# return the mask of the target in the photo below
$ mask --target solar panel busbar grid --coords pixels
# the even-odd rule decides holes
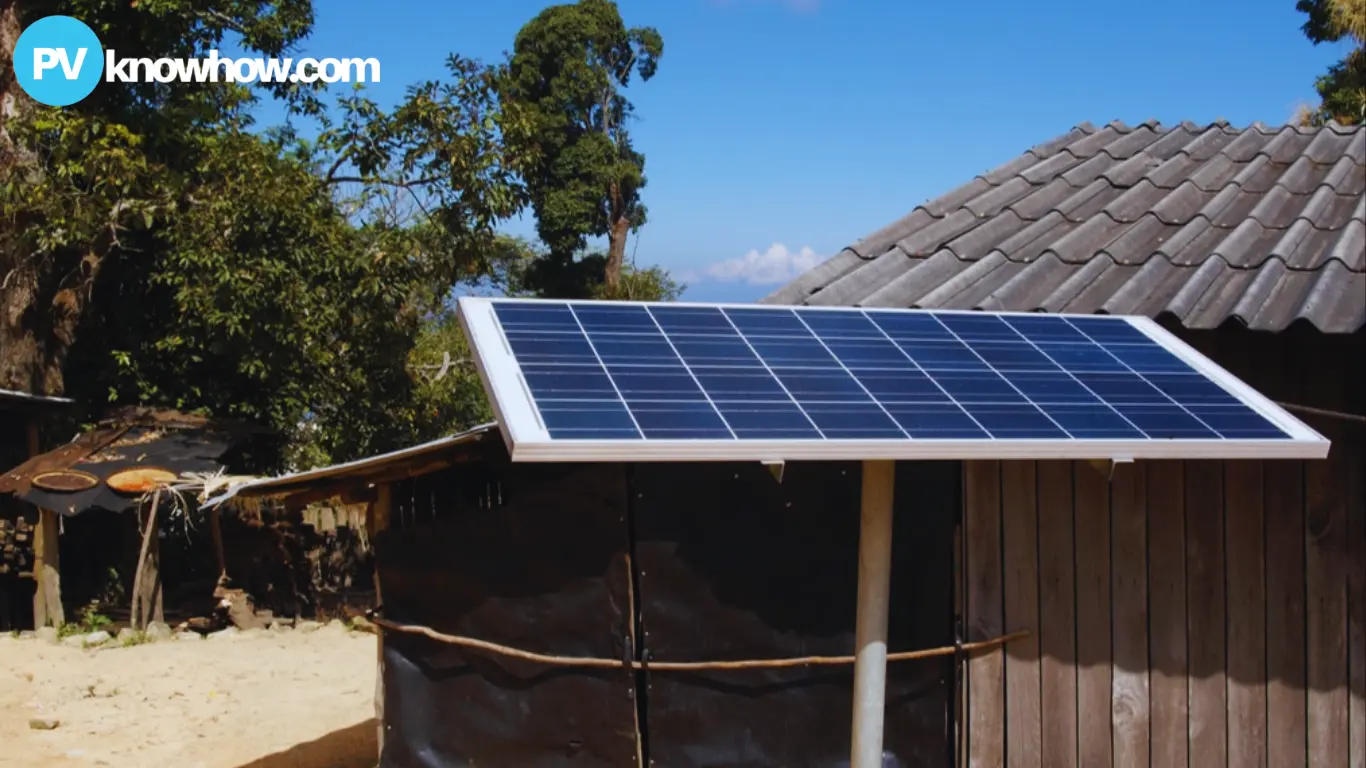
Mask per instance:
[[[461,316],[480,360],[481,369],[516,457],[518,443],[549,443],[570,447],[553,455],[608,458],[601,448],[573,449],[586,443],[630,443],[621,458],[707,458],[697,444],[717,444],[717,458],[750,458],[747,447],[762,444],[755,458],[1013,457],[1029,446],[1074,446],[1051,454],[1060,457],[1178,456],[1171,450],[1148,447],[1175,442],[1216,446],[1231,458],[1243,455],[1301,457],[1327,450],[1321,437],[1155,325],[1141,318],[964,312],[513,300],[461,299]],[[1190,455],[1217,457],[1209,448]]]

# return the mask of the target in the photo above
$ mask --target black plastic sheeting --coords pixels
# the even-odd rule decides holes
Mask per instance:
[[[375,540],[384,615],[392,621],[423,624],[446,633],[460,634],[545,654],[624,659],[629,651],[630,616],[624,469],[616,465],[507,465],[496,473],[469,466],[395,485],[390,527]],[[554,668],[431,641],[427,638],[388,632],[384,638],[384,768],[626,766],[637,764],[633,672]]]
[[[21,499],[40,508],[53,510],[65,516],[75,515],[88,509],[97,508],[117,512],[129,509],[137,503],[140,495],[118,493],[103,482],[116,472],[133,467],[158,467],[179,474],[185,472],[210,472],[222,469],[220,459],[232,445],[233,439],[225,435],[197,430],[169,430],[149,442],[124,446],[119,443],[137,438],[155,428],[135,426],[113,443],[90,457],[98,461],[81,461],[70,468],[90,473],[100,480],[99,484],[87,490],[76,492],[53,492],[35,487],[20,495]]]
[[[788,464],[781,484],[760,464],[640,464],[632,469],[637,563],[645,646],[652,660],[734,659],[851,654],[854,647],[861,484],[860,464],[827,463]],[[849,765],[852,708],[851,666],[691,673],[651,672],[646,693],[649,755],[657,767],[724,766],[739,768]],[[898,465],[895,505],[889,651],[953,645],[952,545],[959,485],[957,464],[903,464]],[[952,657],[889,664],[883,763],[885,767],[949,766]]]
[[[375,540],[385,617],[547,654],[685,661],[851,654],[854,644],[860,473],[858,463],[789,464],[781,484],[759,464],[556,465],[495,463],[464,466],[396,485],[390,528]],[[383,768],[591,766],[636,766],[638,752],[656,768],[781,768],[849,766],[853,667],[682,673],[553,668],[386,631],[383,656],[384,726]],[[889,645],[892,651],[953,645],[952,529],[961,504],[958,463],[898,464]],[[888,766],[951,766],[953,658],[890,664],[884,764]]]

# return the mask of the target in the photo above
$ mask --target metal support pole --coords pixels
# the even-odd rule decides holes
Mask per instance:
[[[851,768],[883,768],[883,742],[892,531],[892,506],[895,478],[895,461],[864,461],[863,467],[856,632]]]

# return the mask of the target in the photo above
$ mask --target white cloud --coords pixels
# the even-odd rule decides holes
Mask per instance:
[[[707,266],[702,274],[705,278],[723,282],[743,281],[751,285],[767,285],[787,282],[812,268],[823,259],[808,246],[795,251],[780,243],[775,243],[763,251],[753,249],[740,258],[726,260]]]

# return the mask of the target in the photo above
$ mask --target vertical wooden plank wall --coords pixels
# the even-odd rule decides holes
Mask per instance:
[[[968,766],[1325,766],[1366,768],[1366,465],[1366,428],[1334,430],[1333,458],[1327,462],[1146,462],[1118,466],[1111,479],[1085,462],[968,462],[965,474],[965,613],[970,641],[1028,628],[1031,638],[969,660],[963,701]]]

